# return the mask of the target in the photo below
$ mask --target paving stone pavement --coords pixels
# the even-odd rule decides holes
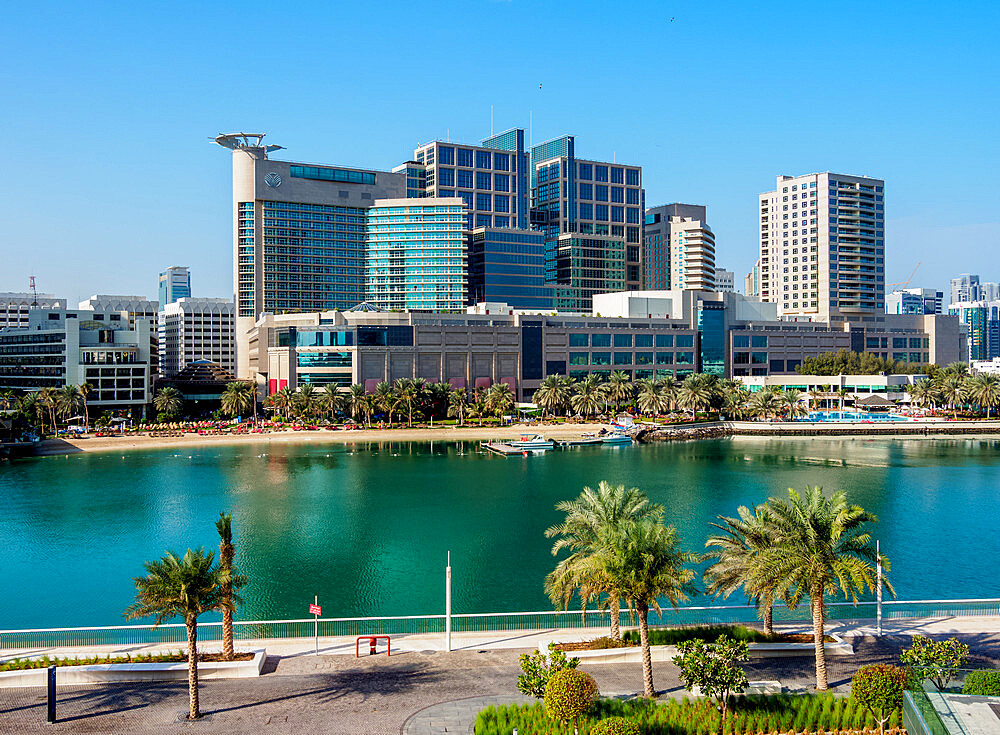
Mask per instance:
[[[439,653],[409,653],[392,657],[302,656],[269,660],[265,675],[256,679],[203,681],[200,689],[202,709],[211,716],[195,723],[177,720],[187,706],[186,681],[69,687],[59,689],[57,724],[45,724],[45,692],[42,688],[0,689],[0,733],[147,733],[154,735],[188,732],[239,734],[248,733],[355,735],[435,735],[470,731],[479,702],[513,699],[518,651],[503,651]],[[899,650],[910,641],[904,636],[859,640],[856,656],[829,660],[830,684],[843,690],[857,666],[867,663],[897,661]],[[810,687],[815,672],[811,656],[750,663],[747,675],[752,679],[776,679],[792,689]],[[643,686],[640,664],[607,664],[582,667],[594,675],[602,692],[636,692]],[[993,633],[961,636],[973,649],[974,663],[1000,662],[1000,637]],[[654,668],[655,683],[662,696],[683,695],[673,664],[658,663]]]

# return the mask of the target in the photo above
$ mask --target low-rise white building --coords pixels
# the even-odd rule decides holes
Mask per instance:
[[[26,327],[28,323],[28,313],[33,308],[66,308],[66,300],[58,298],[51,294],[35,294],[24,292],[2,292],[0,296],[0,329],[15,327]]]
[[[232,300],[217,298],[197,298],[185,297],[166,305],[159,318],[160,376],[170,378],[179,373],[190,363],[201,360],[214,362],[230,373],[235,372],[235,306]]]
[[[1000,374],[1000,357],[996,357],[991,360],[977,361],[973,361],[971,364],[971,371],[975,374],[980,374],[984,373],[993,374]]]
[[[907,396],[907,387],[915,382],[930,377],[923,374],[894,374],[888,375],[879,374],[875,375],[796,375],[740,376],[736,378],[745,385],[750,392],[756,392],[768,387],[775,387],[785,390],[795,389],[805,393],[812,392],[820,394],[819,400],[825,406],[830,400],[839,401],[838,390],[846,390],[852,395],[846,400],[849,406],[853,401],[853,396],[864,397],[875,395],[897,401]]]

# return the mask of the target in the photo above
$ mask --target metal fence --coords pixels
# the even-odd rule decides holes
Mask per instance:
[[[182,623],[157,625],[137,625],[8,630],[0,630],[0,651],[25,651],[84,646],[124,647],[163,644],[164,648],[186,646],[186,629]],[[556,611],[453,614],[451,618],[453,632],[496,632],[541,631],[558,628],[605,627],[611,622],[608,611]],[[319,618],[318,633],[323,638],[374,634],[403,635],[445,633],[447,616],[443,614],[433,615],[353,618]],[[1000,616],[1000,598],[944,600],[888,601],[882,603],[883,620],[949,617]],[[668,626],[707,624],[750,623],[758,620],[756,608],[746,605],[688,606],[677,609],[664,608],[661,614],[650,611],[649,624]],[[315,622],[313,618],[293,620],[234,621],[234,635],[238,641],[313,637]],[[849,622],[876,620],[877,602],[830,602],[828,606],[828,619]],[[811,618],[807,603],[792,610],[780,604],[774,608],[774,622],[809,622]],[[221,642],[221,622],[203,622],[198,625],[199,642]],[[624,609],[620,614],[620,625],[632,626],[635,622]]]

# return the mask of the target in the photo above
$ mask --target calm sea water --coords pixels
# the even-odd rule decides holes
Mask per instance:
[[[318,593],[325,615],[365,616],[442,613],[445,556],[452,550],[454,612],[479,612],[551,609],[541,584],[554,563],[543,530],[560,519],[552,505],[603,479],[638,486],[668,509],[668,518],[691,550],[702,550],[710,519],[807,483],[848,491],[852,499],[880,516],[877,534],[893,563],[893,577],[900,599],[1000,596],[1000,439],[737,439],[628,447],[587,447],[525,458],[484,456],[474,442],[243,446],[39,458],[0,465],[0,554],[4,594],[0,600],[0,628],[117,624],[134,593],[131,578],[142,573],[142,561],[172,549],[218,545],[213,522],[221,509],[233,512],[240,564],[251,579],[241,619],[306,617],[308,603]]]

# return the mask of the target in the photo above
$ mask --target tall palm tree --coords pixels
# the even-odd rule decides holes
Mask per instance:
[[[705,560],[714,559],[714,563],[705,570],[706,591],[717,596],[728,597],[742,586],[750,601],[756,606],[766,634],[773,634],[773,605],[777,595],[776,588],[755,576],[755,564],[757,556],[774,544],[770,515],[766,504],[751,508],[740,506],[737,510],[738,518],[718,516],[718,522],[709,524],[720,532],[709,537],[705,547],[714,549],[703,556]]]
[[[661,388],[661,392],[666,403],[665,409],[672,410],[676,408],[678,383],[675,377],[671,375],[667,375],[659,380]]]
[[[789,419],[793,419],[808,413],[808,410],[801,404],[803,393],[796,389],[786,389],[781,392],[779,399]]]
[[[67,421],[75,416],[80,406],[81,396],[77,385],[68,384],[57,390],[55,398],[57,414]]]
[[[532,397],[532,401],[543,409],[543,419],[547,412],[555,412],[565,406],[568,396],[568,390],[561,376],[551,375],[542,380]]]
[[[11,389],[0,389],[0,410],[12,410],[16,402],[16,393]]]
[[[364,414],[364,408],[366,397],[366,392],[363,384],[352,384],[349,389],[347,403],[352,418],[356,421]]]
[[[336,384],[332,383],[328,383],[324,387],[317,399],[317,405],[325,412],[329,414],[331,421],[335,421],[338,413],[342,411],[344,404],[344,395]]]
[[[850,396],[850,392],[846,388],[840,387],[835,392],[839,398],[839,409],[842,413],[845,407],[844,403],[845,399]]]
[[[606,395],[614,404],[616,412],[620,409],[622,405],[627,405],[631,402],[635,392],[633,385],[627,373],[619,370],[611,372],[606,387]]]
[[[597,376],[591,373],[575,384],[575,393],[570,400],[573,410],[586,418],[596,414],[600,411],[605,392],[604,387]]]
[[[248,381],[232,381],[227,384],[221,395],[220,402],[223,412],[233,417],[245,415],[253,409],[255,422],[256,420],[256,398],[254,389]]]
[[[174,616],[181,616],[187,630],[188,652],[189,719],[199,719],[197,628],[197,619],[202,613],[221,610],[224,605],[223,594],[224,576],[214,562],[214,554],[200,548],[196,550],[188,549],[182,558],[169,551],[161,559],[145,561],[146,576],[133,578],[136,588],[136,600],[124,613],[130,619],[153,616],[155,626]]]
[[[237,573],[235,562],[235,546],[233,542],[232,525],[232,515],[220,511],[220,517],[216,522],[216,528],[220,538],[219,559],[219,568],[221,580],[222,621],[223,637],[223,658],[231,662],[234,658],[233,629],[233,617],[237,604],[242,602],[237,591],[246,584],[246,578]]]
[[[642,652],[644,691],[646,697],[655,698],[649,642],[648,621],[649,608],[661,613],[660,600],[666,600],[674,608],[698,591],[693,584],[694,572],[684,565],[698,561],[697,555],[680,550],[675,528],[664,526],[661,513],[657,519],[623,523],[613,530],[597,561],[608,578],[608,588],[617,596],[628,601],[630,608],[637,614]]]
[[[361,404],[361,409],[364,416],[365,417],[366,427],[370,429],[372,417],[378,408],[377,399],[373,394],[365,394],[362,399]]]
[[[773,544],[759,552],[751,574],[756,584],[771,586],[784,591],[789,605],[795,608],[804,597],[809,597],[812,618],[816,665],[816,689],[828,689],[824,621],[826,610],[826,595],[842,591],[845,598],[857,603],[857,594],[876,587],[876,546],[867,530],[868,525],[877,522],[877,517],[857,505],[848,504],[844,491],[825,496],[819,486],[806,488],[802,496],[793,489],[788,489],[788,501],[772,497],[768,503]],[[889,569],[888,559],[882,554],[882,567]],[[893,594],[892,586],[883,578],[886,588]]]
[[[923,379],[915,382],[907,387],[907,391],[910,396],[911,402],[922,407],[929,406],[933,407],[937,390],[935,383],[932,379]]]
[[[981,373],[970,379],[968,385],[968,396],[981,410],[985,408],[987,420],[990,418],[991,409],[1000,405],[1000,375],[991,373]]]
[[[93,391],[93,385],[88,382],[84,382],[78,386],[82,407],[84,411],[85,427],[89,431],[89,409],[88,400],[89,396]]]
[[[611,638],[621,640],[619,621],[620,600],[613,590],[605,590],[602,586],[600,571],[590,567],[590,560],[601,551],[612,529],[628,521],[653,520],[660,518],[664,511],[661,505],[651,503],[645,493],[634,487],[626,489],[624,485],[614,485],[602,480],[596,489],[586,486],[576,499],[557,503],[555,509],[566,514],[563,522],[545,530],[545,538],[556,538],[551,551],[554,557],[563,549],[571,550],[570,556],[560,562],[555,571],[546,578],[546,589],[553,601],[566,609],[574,594],[579,593],[585,610],[588,599],[601,591],[608,591],[611,616]],[[591,573],[595,571],[600,579],[595,579]]]
[[[955,375],[962,377],[968,376],[970,372],[968,364],[960,361],[958,362],[954,362],[947,365],[942,372],[946,374]]]
[[[726,393],[723,403],[723,407],[727,416],[731,419],[743,419],[747,412],[747,405],[750,398],[749,392],[743,388],[738,388]]]
[[[52,427],[54,433],[56,429],[56,424],[55,411],[57,404],[57,389],[50,387],[45,387],[38,391],[38,397],[39,405],[43,410],[47,416]]]
[[[949,371],[943,376],[938,384],[938,392],[944,404],[951,407],[953,411],[953,417],[957,419],[957,409],[963,402],[965,398],[965,379],[957,372],[951,372],[949,367]]]
[[[180,413],[183,403],[180,393],[175,388],[167,386],[159,389],[154,397],[153,402],[154,408],[159,412],[171,417],[175,416]]]
[[[662,393],[661,385],[658,381],[646,379],[643,379],[636,382],[637,393],[636,394],[636,404],[640,412],[647,415],[658,415],[664,410],[666,402]]]
[[[299,386],[298,390],[292,395],[292,404],[295,409],[298,416],[307,419],[314,415],[317,407],[318,396],[314,384],[306,383]]]
[[[513,410],[515,402],[515,395],[506,383],[496,383],[487,391],[485,401],[487,410],[497,416],[499,419]]]
[[[400,378],[394,383],[395,406],[405,409],[408,417],[407,424],[408,428],[412,426],[412,418],[414,405],[418,402],[420,395],[416,381],[406,378]]]
[[[708,382],[700,375],[689,375],[681,384],[678,390],[679,405],[691,410],[692,421],[696,418],[698,409],[709,407],[713,392]]]
[[[449,398],[449,402],[448,415],[457,417],[459,421],[459,426],[463,426],[465,417],[469,407],[467,390],[464,388],[457,388],[450,393]]]
[[[754,393],[751,397],[749,403],[749,408],[755,416],[764,418],[766,420],[772,415],[776,416],[780,408],[780,403],[774,391],[768,390],[762,390]]]

